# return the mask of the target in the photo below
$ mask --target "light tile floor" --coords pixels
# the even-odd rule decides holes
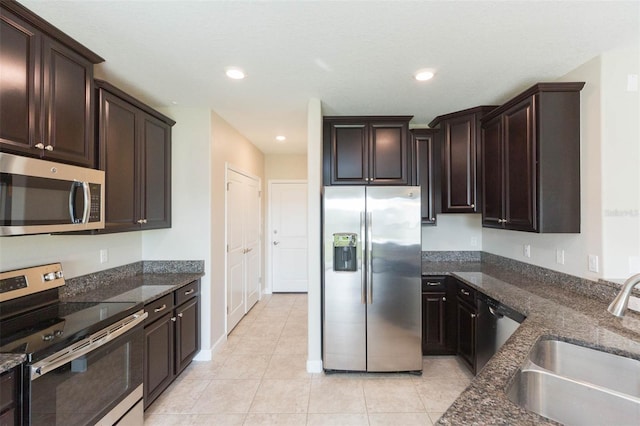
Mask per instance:
[[[395,374],[310,374],[306,372],[307,332],[307,296],[303,294],[277,294],[264,296],[229,335],[228,340],[209,362],[193,362],[183,373],[145,412],[145,425],[320,425],[324,426],[351,425],[432,425],[469,383],[472,376],[453,356],[425,357],[423,361],[423,375]]]

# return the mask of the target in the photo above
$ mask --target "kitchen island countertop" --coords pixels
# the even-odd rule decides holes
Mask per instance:
[[[526,315],[526,319],[511,337],[478,374],[467,388],[436,423],[442,425],[478,424],[523,425],[555,424],[538,415],[525,410],[509,400],[506,392],[514,376],[534,344],[541,338],[556,338],[640,359],[640,315],[629,310],[624,318],[617,318],[607,312],[609,291],[605,289],[606,295],[587,296],[572,290],[571,285],[564,285],[545,278],[533,277],[499,265],[479,262],[424,262],[422,275],[452,275],[469,285]]]
[[[26,359],[26,355],[22,354],[4,353],[0,353],[0,374],[10,370],[15,367],[23,363]]]

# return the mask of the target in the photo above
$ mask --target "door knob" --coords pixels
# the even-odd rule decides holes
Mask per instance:
[[[278,241],[274,241],[273,244],[275,246],[276,246],[280,243]]]

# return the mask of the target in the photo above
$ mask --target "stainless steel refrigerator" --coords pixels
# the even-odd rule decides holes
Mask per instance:
[[[358,186],[324,186],[323,212],[323,366],[325,370],[367,371],[372,372],[417,371],[422,370],[421,336],[421,238],[420,187],[396,186],[390,187]]]

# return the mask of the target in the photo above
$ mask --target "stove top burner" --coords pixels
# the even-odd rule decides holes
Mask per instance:
[[[142,303],[129,302],[58,302],[9,319],[2,322],[0,340],[0,352],[22,353],[27,355],[30,362],[43,358],[95,332],[100,330],[142,308]]]

